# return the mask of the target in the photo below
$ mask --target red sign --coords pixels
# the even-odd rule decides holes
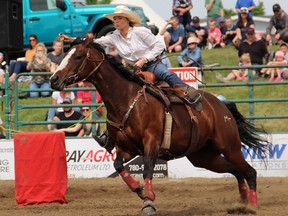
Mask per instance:
[[[183,80],[183,81],[189,85],[195,87],[193,88],[198,88],[198,84],[197,80],[201,78],[198,75],[198,68],[196,67],[180,67],[178,68],[170,68],[168,69],[175,73],[176,73],[179,78]]]

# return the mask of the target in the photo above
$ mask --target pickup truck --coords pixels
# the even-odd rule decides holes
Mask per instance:
[[[22,0],[23,14],[23,44],[26,49],[29,45],[29,35],[36,34],[40,42],[44,42],[48,49],[51,50],[53,42],[61,32],[62,33],[72,37],[84,36],[86,32],[91,31],[98,37],[108,34],[115,30],[112,22],[103,15],[113,13],[117,5],[106,4],[104,5],[88,5],[74,4],[69,0]],[[148,20],[144,13],[142,8],[137,6],[127,5],[131,10],[137,12],[141,18],[141,25],[150,28],[147,24]],[[151,30],[153,31],[155,26],[151,26]]]

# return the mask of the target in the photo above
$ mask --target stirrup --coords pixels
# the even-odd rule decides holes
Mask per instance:
[[[183,98],[185,103],[186,103],[190,106],[194,108],[196,111],[200,112],[202,109],[202,95],[200,93],[196,93],[198,94],[197,98],[193,101],[190,100],[192,100],[189,96],[188,94],[188,97],[185,97]]]

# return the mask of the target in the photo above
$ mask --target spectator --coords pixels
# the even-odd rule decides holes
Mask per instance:
[[[73,110],[72,107],[65,107],[63,108],[64,112],[60,112],[52,119],[55,121],[60,121],[77,120],[81,120],[82,116],[81,113],[78,112]],[[76,123],[63,123],[61,124],[53,125],[52,128],[57,131],[63,131],[65,132],[65,136],[81,136],[81,132],[80,134],[81,128],[79,130],[75,131],[69,131],[69,128],[73,126]],[[72,100],[69,98],[65,98],[62,103],[63,104],[72,104]]]
[[[32,58],[27,65],[27,70],[31,70],[32,73],[43,72],[50,72],[51,65],[51,61],[47,56],[47,50],[44,44],[42,43],[38,43],[35,48],[36,49],[36,53],[35,54]],[[49,77],[51,76],[45,75],[46,76],[40,75],[36,75],[38,76],[32,76],[32,80],[30,84],[30,88],[31,90],[42,89],[48,89],[50,88]],[[40,97],[38,96],[46,97],[50,95],[49,91],[45,92],[30,92],[30,97],[33,98]]]
[[[254,28],[254,22],[252,18],[248,15],[248,8],[244,7],[241,8],[241,13],[240,17],[237,22],[236,25],[236,35],[233,40],[234,45],[235,44],[239,43],[238,40],[240,41],[244,41],[247,39],[246,34],[246,30],[249,28]]]
[[[279,50],[283,52],[284,54],[284,58],[288,63],[288,48],[286,43],[282,43],[280,46]]]
[[[248,53],[250,54],[251,62],[252,65],[263,65],[263,59],[268,53],[268,51],[265,43],[261,40],[256,40],[255,32],[254,28],[248,28],[246,32],[247,40],[244,41],[240,43],[239,47],[238,54],[239,57],[243,55],[244,53]],[[257,69],[257,73],[259,76],[259,72]]]
[[[235,7],[237,14],[238,12],[239,19],[241,15],[241,8],[244,7],[248,8],[249,14],[250,17],[253,18],[253,10],[254,10],[256,6],[253,0],[237,0]]]
[[[75,103],[75,94],[71,91],[54,91],[52,94],[52,105],[61,104],[62,104],[64,99],[66,98],[70,98],[73,104]],[[62,112],[64,111],[62,107],[54,108],[56,107],[50,107],[47,114],[47,121],[52,121],[54,116],[60,112]],[[48,125],[48,129],[49,131],[52,130],[51,125]]]
[[[6,63],[4,60],[4,55],[1,51],[0,54],[0,88],[1,86],[4,82],[5,80],[5,76],[4,78],[5,74],[5,71],[4,71]]]
[[[19,73],[27,71],[26,67],[28,63],[32,58],[35,54],[36,50],[35,48],[38,42],[38,39],[36,35],[34,34],[33,34],[29,36],[29,41],[30,43],[29,48],[25,53],[25,58],[18,61],[12,60],[11,62],[10,60],[9,71],[9,81],[12,82],[14,81],[16,77]]]
[[[283,68],[263,68],[260,72],[266,74],[270,76],[269,82],[273,82],[274,80],[274,78],[276,82],[278,82],[282,80],[281,75]],[[273,66],[286,65],[287,63],[287,62],[284,57],[284,52],[283,52],[279,50],[275,54],[275,58],[274,60],[267,63],[267,66]],[[277,75],[276,78],[277,79],[275,79],[275,75]]]
[[[63,48],[64,46],[63,41],[59,38],[58,38],[54,40],[53,45],[53,51],[48,53],[47,57],[51,60],[51,72],[54,72],[63,59],[65,55],[64,51],[63,53]]]
[[[5,130],[3,126],[3,122],[1,118],[1,115],[0,118],[0,139],[5,139],[5,135],[3,134],[5,134]]]
[[[248,76],[248,69],[241,69],[237,70],[234,70],[225,77],[222,75],[218,73],[216,73],[216,79],[222,82],[228,82],[234,79],[239,80],[246,80]],[[245,53],[240,57],[239,62],[239,66],[249,66],[251,65],[251,61],[249,53]],[[256,73],[255,70],[254,72],[253,70],[253,77]]]
[[[205,7],[207,11],[207,26],[209,26],[209,21],[212,20],[218,20],[220,16],[221,17],[224,17],[224,10],[222,2],[222,0],[205,0]]]
[[[224,17],[219,17],[218,22],[219,28],[222,34],[222,38],[223,37],[223,33],[225,33],[227,29],[226,22]]]
[[[187,48],[184,49],[180,56],[178,56],[177,60],[179,64],[180,67],[198,67],[203,65],[201,53],[201,49],[197,46],[198,42],[198,39],[195,37],[189,37],[187,41]]]
[[[228,17],[225,19],[226,27],[222,32],[221,30],[223,38],[223,42],[224,42],[226,46],[230,46],[233,45],[233,39],[235,38],[236,34],[236,26],[234,25],[232,20],[231,17]]]
[[[210,20],[209,22],[208,39],[207,38],[208,45],[208,49],[213,48],[221,47],[225,47],[225,44],[223,42],[222,35],[220,30],[216,25],[216,21],[214,20]]]
[[[273,10],[274,14],[271,18],[268,26],[266,30],[266,41],[268,45],[272,39],[271,32],[272,28],[275,27],[276,31],[274,38],[276,44],[281,44],[284,40],[284,42],[288,42],[288,16],[284,10],[283,10],[279,4],[274,4],[273,6]]]
[[[198,16],[194,16],[192,19],[192,25],[188,26],[187,29],[186,28],[189,37],[192,36],[196,36],[198,38],[199,42],[198,46],[201,48],[205,48],[207,44],[208,33],[208,29],[207,28],[200,25],[200,20]]]
[[[164,39],[166,47],[169,53],[173,51],[178,52],[182,51],[185,47],[185,38],[186,38],[184,29],[183,27],[179,25],[179,21],[177,17],[171,17],[170,19],[165,26],[161,29],[160,34],[160,35],[164,35]],[[172,25],[170,26],[168,28],[168,25]]]
[[[71,133],[77,133],[78,131],[78,137],[83,136],[88,137],[86,136],[91,136],[95,134],[98,136],[100,135],[100,124],[98,123],[95,124],[95,130],[93,134],[92,132],[92,128],[93,130],[92,123],[81,123],[79,122],[73,126],[65,128],[58,129],[57,131],[59,131]],[[91,108],[89,107],[82,107],[81,112],[82,110],[82,114],[81,121],[84,120],[92,120],[92,115]]]
[[[88,90],[78,90],[77,95],[77,102],[80,104],[92,104],[92,98],[93,94],[92,91],[96,91],[96,103],[101,103],[103,102],[101,97],[97,90],[92,90],[92,84],[90,82],[84,81],[78,85],[81,87],[86,88],[91,88]],[[98,107],[96,112],[97,118],[98,119],[102,116],[103,110],[103,108],[102,107]]]
[[[177,17],[179,21],[179,23],[183,25],[183,26],[185,30],[187,26],[190,25],[191,21],[191,16],[190,11],[193,7],[192,1],[190,0],[173,0],[173,7],[172,12],[173,16]]]

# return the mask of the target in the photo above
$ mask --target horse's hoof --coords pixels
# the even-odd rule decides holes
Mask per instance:
[[[142,209],[142,214],[140,215],[145,216],[156,215],[156,211],[152,206],[148,206]]]
[[[148,199],[146,199],[143,204],[142,211],[142,216],[156,215],[156,209],[154,205],[154,202],[152,200]]]

